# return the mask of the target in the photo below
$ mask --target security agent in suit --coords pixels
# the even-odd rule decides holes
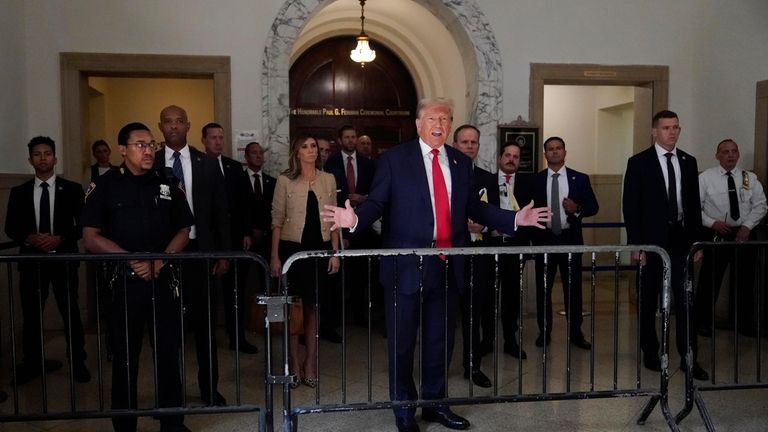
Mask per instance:
[[[172,105],[161,110],[159,127],[164,136],[166,147],[155,154],[155,169],[162,170],[170,178],[174,178],[182,185],[195,220],[190,232],[190,240],[184,250],[188,252],[231,250],[231,235],[228,205],[223,177],[217,161],[187,144],[187,136],[190,126],[186,112],[183,108]],[[229,269],[229,261],[221,258],[209,269],[199,263],[188,263],[182,270],[185,308],[191,328],[195,336],[198,366],[198,383],[202,400],[211,405],[225,405],[227,400],[217,391],[218,377],[218,364],[216,340],[216,291],[209,283],[209,275],[224,275]]]
[[[718,143],[716,155],[719,165],[706,170],[699,175],[699,183],[703,224],[706,229],[708,240],[717,241],[744,242],[757,240],[753,230],[765,216],[768,208],[764,191],[755,174],[738,167],[739,155],[738,145],[730,138]],[[757,249],[735,249],[705,250],[696,297],[696,310],[698,334],[709,338],[712,332],[713,303],[717,301],[721,283],[728,264],[737,268],[736,279],[730,283],[729,316],[728,322],[736,327],[742,335],[754,337],[758,334],[753,320],[755,304],[755,257]]]
[[[179,252],[186,245],[193,218],[182,190],[153,168],[154,154],[158,147],[147,127],[140,123],[130,123],[122,128],[118,136],[119,149],[125,161],[120,170],[102,176],[90,186],[83,211],[83,235],[85,249],[95,253],[153,252]],[[111,318],[115,330],[112,341],[114,356],[112,371],[112,409],[138,408],[137,385],[142,341],[146,326],[153,338],[154,358],[157,363],[157,396],[160,407],[179,407],[182,403],[182,388],[179,361],[182,335],[181,328],[181,301],[177,288],[171,282],[177,275],[171,274],[178,271],[164,261],[134,260],[113,267],[110,282],[113,292]],[[160,416],[161,432],[189,431],[183,424],[183,415]],[[113,417],[113,427],[116,432],[131,432],[136,430],[137,422],[136,417]]]
[[[247,167],[245,172],[246,205],[246,212],[247,224],[250,228],[251,244],[250,250],[262,256],[269,262],[271,249],[272,204],[276,182],[275,178],[262,171],[265,158],[262,146],[257,142],[252,142],[246,145],[244,152]]]
[[[80,216],[84,194],[80,185],[55,174],[56,156],[55,142],[49,137],[37,136],[28,142],[29,162],[35,170],[35,178],[11,189],[7,210],[5,228],[6,234],[20,245],[20,254],[78,253],[77,241],[81,238]],[[51,262],[38,264],[19,264],[19,288],[24,322],[22,338],[24,362],[18,366],[15,384],[23,384],[40,375],[43,371],[50,372],[63,367],[60,361],[42,359],[43,335],[41,325],[41,313],[44,309],[51,284],[56,303],[63,320],[65,329],[71,328],[71,332],[65,331],[76,382],[86,382],[90,381],[90,373],[85,365],[84,333],[78,305],[78,263]]]
[[[201,141],[205,149],[205,153],[216,160],[224,178],[230,213],[231,243],[232,247],[247,251],[251,246],[250,230],[246,218],[246,203],[245,174],[241,163],[223,155],[224,145],[225,140],[223,127],[217,123],[209,123],[202,127],[201,136]],[[245,337],[245,328],[244,314],[246,310],[245,291],[245,285],[247,274],[243,275],[238,271],[238,281],[235,281],[235,271],[230,271],[215,277],[211,280],[223,293],[225,308],[226,327],[229,337],[229,349],[234,350],[238,348],[242,353],[253,354],[258,353],[258,348],[247,341]],[[245,270],[244,262],[237,264],[239,270]],[[237,305],[235,295],[237,293]]]
[[[493,188],[489,189],[488,202],[503,209],[516,211],[531,201],[531,196],[533,187],[532,176],[518,173],[521,150],[519,144],[513,141],[504,144],[499,151],[497,159],[498,173],[493,179]],[[504,254],[499,256],[499,272],[501,296],[501,318],[504,335],[504,341],[503,352],[517,358],[527,359],[527,355],[517,342],[517,333],[519,329],[520,295],[520,254]],[[519,229],[510,235],[494,231],[490,233],[490,245],[495,246],[530,246],[530,230],[524,229]],[[491,338],[483,340],[484,345],[493,349],[493,332]],[[491,332],[496,328],[491,327]]]
[[[451,128],[452,104],[448,99],[423,99],[418,105],[416,124],[419,139],[404,143],[385,152],[379,159],[372,189],[365,203],[354,210],[348,201],[344,209],[325,205],[324,221],[334,222],[334,228],[364,229],[383,216],[383,246],[387,248],[456,247],[463,246],[468,238],[467,223],[468,218],[504,232],[514,232],[517,226],[536,225],[549,218],[548,209],[532,209],[532,203],[516,213],[504,211],[482,202],[472,188],[472,161],[458,151],[444,144]],[[418,256],[400,256],[383,259],[381,265],[381,281],[384,286],[388,342],[390,398],[395,401],[442,398],[446,395],[445,356],[451,357],[458,297],[464,286],[464,258],[458,257],[425,256],[421,272]],[[454,429],[467,429],[470,423],[444,406],[422,409],[422,419]],[[421,338],[422,389],[418,394],[413,378],[413,362],[419,322],[423,323]],[[420,430],[414,418],[415,408],[397,408],[395,413],[398,430],[411,432]],[[449,271],[447,279],[445,272],[446,260]]]
[[[651,132],[655,142],[653,146],[633,156],[628,160],[623,193],[623,211],[628,244],[651,244],[664,248],[671,258],[671,286],[675,301],[677,351],[681,357],[681,367],[686,368],[685,357],[687,347],[686,326],[695,331],[693,315],[687,316],[684,301],[685,297],[684,278],[687,255],[691,245],[703,239],[697,163],[695,158],[676,147],[681,130],[677,114],[664,109],[654,115]],[[645,368],[660,372],[659,343],[656,331],[656,312],[663,281],[663,266],[660,258],[654,254],[637,251],[632,253],[632,259],[645,266],[642,273],[641,288],[639,303],[641,347]],[[689,339],[694,357],[692,371],[695,379],[707,380],[708,374],[696,363],[697,341],[695,335]],[[698,252],[693,259],[700,260],[702,255]]]
[[[534,198],[536,206],[548,206],[553,212],[552,220],[545,230],[535,233],[532,241],[537,245],[583,245],[581,222],[583,218],[595,215],[598,211],[599,207],[588,176],[573,169],[565,167],[566,150],[564,140],[559,137],[550,137],[544,143],[544,153],[548,168],[537,173],[534,182]],[[591,349],[591,343],[585,340],[581,329],[582,317],[581,254],[572,254],[570,265],[567,254],[548,254],[545,285],[544,259],[542,255],[536,255],[537,291],[537,320],[540,333],[536,341],[537,346],[542,347],[550,342],[553,318],[552,314],[551,295],[555,275],[559,267],[569,325],[570,342],[581,349]]]
[[[356,151],[358,138],[355,128],[349,125],[344,125],[338,130],[338,135],[341,151],[330,156],[324,166],[324,171],[333,174],[336,180],[338,205],[342,207],[347,198],[355,208],[365,201],[370,190],[376,166],[372,160]],[[367,258],[353,259],[344,259],[344,273],[353,316],[356,322],[367,324],[367,287],[364,281],[368,281],[367,268]],[[320,299],[322,311],[320,337],[333,342],[341,342],[341,338],[335,329],[340,323],[337,319],[341,317],[339,294],[335,293]],[[365,249],[377,247],[379,243],[378,236],[373,227],[353,233],[346,233],[347,249]]]
[[[494,285],[491,280],[494,268],[491,257],[486,255],[477,255],[467,260],[465,272],[465,287],[460,297],[462,340],[462,355],[465,379],[471,379],[475,385],[486,388],[491,387],[492,381],[480,370],[483,347],[481,341],[481,326],[486,341],[492,341],[495,328],[494,299]],[[480,131],[472,125],[466,124],[458,127],[454,132],[452,146],[474,161],[478,155]],[[495,175],[473,164],[473,190],[484,202],[489,202],[489,195],[495,187]],[[470,219],[468,223],[468,246],[479,247],[488,246],[489,242],[484,231],[488,232],[483,225],[476,223]],[[485,353],[492,352],[492,348]]]

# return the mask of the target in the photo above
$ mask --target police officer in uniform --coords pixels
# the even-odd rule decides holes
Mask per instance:
[[[180,252],[188,242],[189,228],[193,223],[193,218],[182,190],[168,182],[166,178],[153,169],[156,145],[148,128],[140,123],[130,123],[121,129],[118,136],[119,149],[125,161],[118,171],[100,177],[89,187],[82,216],[84,245],[89,252],[100,253],[149,252]],[[160,407],[179,407],[182,401],[182,389],[179,364],[181,337],[180,319],[181,307],[173,266],[161,260],[130,260],[116,265],[110,280],[113,292],[112,311],[113,340],[112,409],[137,408],[137,380],[142,339],[146,325],[157,338],[154,344],[158,383],[157,393]],[[188,431],[180,414],[160,417],[162,432]],[[112,420],[115,431],[136,431],[137,417],[116,417]]]

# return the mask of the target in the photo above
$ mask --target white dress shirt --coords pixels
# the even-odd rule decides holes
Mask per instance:
[[[433,156],[432,151],[433,149],[429,146],[420,138],[419,141],[427,176],[429,187],[430,197],[433,211],[433,215],[436,215],[435,208],[435,202],[433,182],[432,171],[432,162]],[[445,145],[443,145],[438,148],[439,152],[438,157],[439,157],[438,162],[442,171],[447,191],[449,208],[450,210],[452,185],[449,161]],[[434,225],[433,238],[436,237],[437,224]]]
[[[745,226],[751,230],[762,220],[768,210],[765,193],[761,184],[754,173],[736,167],[731,171],[737,191],[740,219],[733,219],[730,210],[730,203],[727,184],[728,180],[727,171],[719,165],[706,170],[699,175],[699,184],[702,213],[702,222],[704,226],[711,228],[716,221],[723,221],[731,227]]]

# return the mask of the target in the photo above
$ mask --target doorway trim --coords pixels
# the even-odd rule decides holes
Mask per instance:
[[[758,179],[765,185],[768,180],[768,80],[757,82],[756,89],[756,104],[755,127],[754,154],[754,161],[753,166]]]
[[[531,63],[530,70],[529,109],[529,117],[533,125],[543,130],[544,104],[544,85],[587,85],[592,86],[607,85],[645,87],[652,90],[652,113],[668,108],[669,67],[654,65],[613,65],[579,64]],[[640,145],[640,141],[635,139],[634,152],[644,149],[649,144]],[[641,133],[650,138],[650,124],[647,131],[636,131],[636,134]],[[539,133],[540,147],[543,137]]]
[[[62,103],[62,140],[69,145],[63,146],[64,160],[63,172],[66,176],[79,180],[86,164],[90,159],[89,146],[83,145],[88,123],[87,109],[88,105],[88,78],[92,76],[104,77],[155,78],[199,78],[214,79],[214,119],[228,131],[231,131],[231,81],[230,60],[229,56],[209,56],[91,53],[61,52],[60,57]],[[226,137],[225,154],[231,155],[231,139]]]

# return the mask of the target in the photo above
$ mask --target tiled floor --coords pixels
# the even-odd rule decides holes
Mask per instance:
[[[581,400],[488,404],[455,407],[455,411],[471,421],[473,430],[492,431],[663,431],[668,429],[658,405],[644,426],[637,425],[636,421],[648,397]],[[372,383],[370,391],[372,401],[387,401],[386,340],[376,333],[371,338],[372,368],[367,368],[368,340],[366,329],[350,326],[347,333],[348,343],[343,355],[341,345],[322,342],[320,348],[320,385],[317,392],[303,385],[292,392],[292,406],[312,407],[316,404],[359,403],[368,401],[368,378]],[[546,392],[557,393],[567,391],[566,354],[564,346],[563,317],[558,316],[552,342],[544,362],[543,351],[532,344],[537,332],[534,315],[528,314],[524,320],[523,345],[529,358],[521,363],[500,352],[495,366],[493,356],[483,358],[483,369],[495,382],[497,389],[471,388],[474,396],[533,394],[543,393],[546,364]],[[613,353],[615,336],[618,341],[616,387],[624,389],[636,387],[635,315],[627,299],[622,296],[619,306],[617,334],[614,329],[612,300],[597,301],[594,317],[594,390],[609,390],[614,387]],[[703,398],[719,431],[768,431],[768,389],[703,393]],[[352,412],[299,415],[298,431],[395,431],[392,413],[386,409]],[[258,355],[241,355],[241,403],[264,405],[264,355],[262,335],[249,336],[263,350]],[[259,414],[188,415],[186,425],[195,431],[258,431]],[[111,431],[109,419],[0,424],[0,431]],[[570,391],[587,391],[590,386],[591,361],[589,352],[573,348],[570,353]],[[70,389],[65,370],[48,375],[49,411],[68,410]],[[235,402],[235,355],[224,346],[225,337],[222,333],[220,340],[221,391],[231,404]],[[75,386],[76,409],[99,409],[99,390],[96,355],[92,354],[88,361],[95,378],[91,383]],[[732,334],[725,331],[717,331],[717,382],[729,382],[734,370],[730,362]],[[673,415],[681,409],[684,395],[682,374],[677,368],[679,361],[673,345],[671,357],[670,408]],[[742,382],[755,381],[756,339],[739,338],[739,352],[745,358],[740,365]],[[449,378],[450,396],[468,396],[468,381],[463,379],[460,357],[461,338],[459,333]],[[41,379],[22,386],[18,402],[22,413],[41,409]],[[187,396],[189,404],[199,404],[193,346],[187,346]],[[51,358],[64,358],[63,335],[53,333],[46,347]],[[148,390],[152,385],[151,367],[140,381],[141,405],[148,406],[153,402]],[[684,431],[706,430],[695,409],[680,427]],[[701,338],[700,362],[711,372],[711,340]],[[658,388],[659,376],[641,368],[641,388]],[[275,387],[275,430],[280,430],[282,399],[281,388]],[[10,355],[3,355],[1,388],[11,393],[8,383]],[[139,431],[158,431],[159,423],[151,418],[141,418]],[[768,341],[762,338],[762,377],[768,369]],[[3,415],[14,411],[14,398],[13,394],[0,408]],[[420,422],[421,430],[432,431],[446,430],[442,426]],[[148,368],[152,361],[151,350],[145,345],[142,361]],[[103,389],[104,403],[109,407],[109,392],[106,384]],[[593,318],[586,317],[583,330],[587,333]],[[109,382],[109,363],[103,362],[104,375]],[[89,338],[90,347],[95,346],[92,333]]]

